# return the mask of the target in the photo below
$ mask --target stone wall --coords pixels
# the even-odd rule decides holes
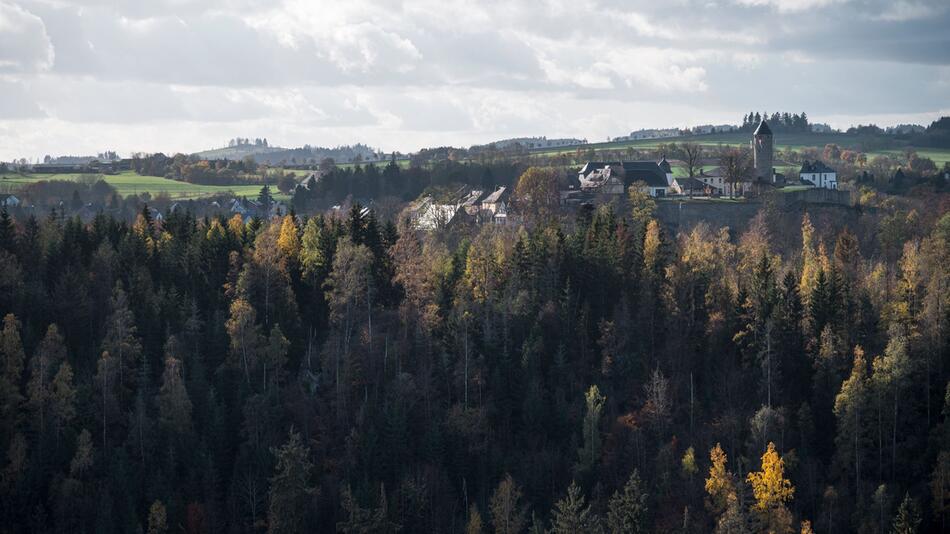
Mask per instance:
[[[813,190],[796,193],[784,193],[774,198],[786,197],[771,203],[758,200],[750,200],[734,202],[693,200],[689,201],[667,200],[657,202],[657,218],[671,237],[681,232],[689,232],[697,224],[705,222],[714,230],[727,225],[735,239],[743,233],[760,210],[766,209],[769,213],[768,221],[775,249],[779,251],[790,251],[799,249],[801,245],[801,222],[803,214],[808,213],[820,239],[832,247],[838,232],[847,227],[858,234],[863,250],[872,250],[877,246],[873,240],[878,219],[877,215],[840,201],[849,195],[837,195],[833,193],[847,193],[828,190],[832,195]],[[834,198],[838,202],[811,202],[807,199]]]

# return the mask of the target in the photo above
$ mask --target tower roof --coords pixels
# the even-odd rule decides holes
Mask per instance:
[[[772,135],[771,130],[763,118],[759,124],[755,131],[754,130],[754,135]]]

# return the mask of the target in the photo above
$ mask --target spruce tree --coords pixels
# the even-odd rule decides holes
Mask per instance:
[[[307,530],[307,522],[308,512],[313,508],[312,497],[315,491],[309,482],[311,471],[313,466],[309,458],[310,450],[305,446],[299,433],[291,429],[287,442],[279,448],[271,449],[277,460],[276,473],[271,479],[271,483],[268,512],[268,532],[272,534],[293,533]]]
[[[646,518],[648,511],[648,496],[643,489],[638,471],[634,470],[624,487],[623,492],[615,491],[608,503],[607,518],[607,530],[612,534],[641,534],[649,531]]]
[[[567,495],[556,503],[552,515],[552,523],[551,534],[597,533],[601,530],[600,520],[586,503],[586,500],[579,486],[573,480],[568,488]]]

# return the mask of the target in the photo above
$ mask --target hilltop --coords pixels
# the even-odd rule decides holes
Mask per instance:
[[[265,140],[261,142],[250,143],[245,139],[226,147],[211,149],[192,154],[197,158],[209,160],[240,160],[251,155],[257,163],[263,163],[271,165],[302,164],[316,164],[327,158],[333,159],[336,163],[347,163],[363,161],[373,161],[381,158],[379,151],[360,143],[353,145],[345,145],[332,148],[307,145],[296,148],[289,148],[267,145]]]

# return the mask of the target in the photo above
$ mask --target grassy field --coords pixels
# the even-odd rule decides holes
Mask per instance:
[[[565,153],[572,154],[579,148],[583,151],[592,149],[596,151],[615,151],[630,148],[642,150],[655,150],[661,145],[689,142],[711,147],[722,145],[727,146],[748,146],[751,136],[748,132],[725,133],[657,139],[593,143],[587,145],[538,151],[533,154],[553,155]],[[881,138],[862,135],[829,133],[825,134],[777,133],[774,137],[776,151],[789,149],[798,150],[808,147],[822,148],[827,144],[833,143],[848,149],[861,149],[881,143]],[[950,149],[914,148],[920,156],[930,158],[939,166],[950,160]],[[875,149],[865,150],[869,156],[884,154],[892,156],[902,156],[907,147],[901,148]]]
[[[191,199],[221,193],[229,193],[239,196],[256,197],[262,187],[257,185],[217,186],[192,184],[158,177],[142,176],[130,171],[113,175],[103,175],[102,179],[114,187],[123,196],[147,192],[154,197],[161,193],[167,193],[172,199]],[[88,178],[96,175],[86,174],[1,174],[0,179],[0,188],[6,191],[14,191],[25,185],[43,180],[60,180],[75,181],[84,177]],[[272,187],[276,198],[286,200],[276,190]]]
[[[942,167],[946,162],[950,161],[950,149],[942,149],[924,148],[915,150],[920,157],[925,157],[933,160],[938,167]],[[886,155],[892,157],[903,158],[904,153],[904,149],[893,149],[889,150],[881,150],[869,152],[869,156],[874,155]]]

